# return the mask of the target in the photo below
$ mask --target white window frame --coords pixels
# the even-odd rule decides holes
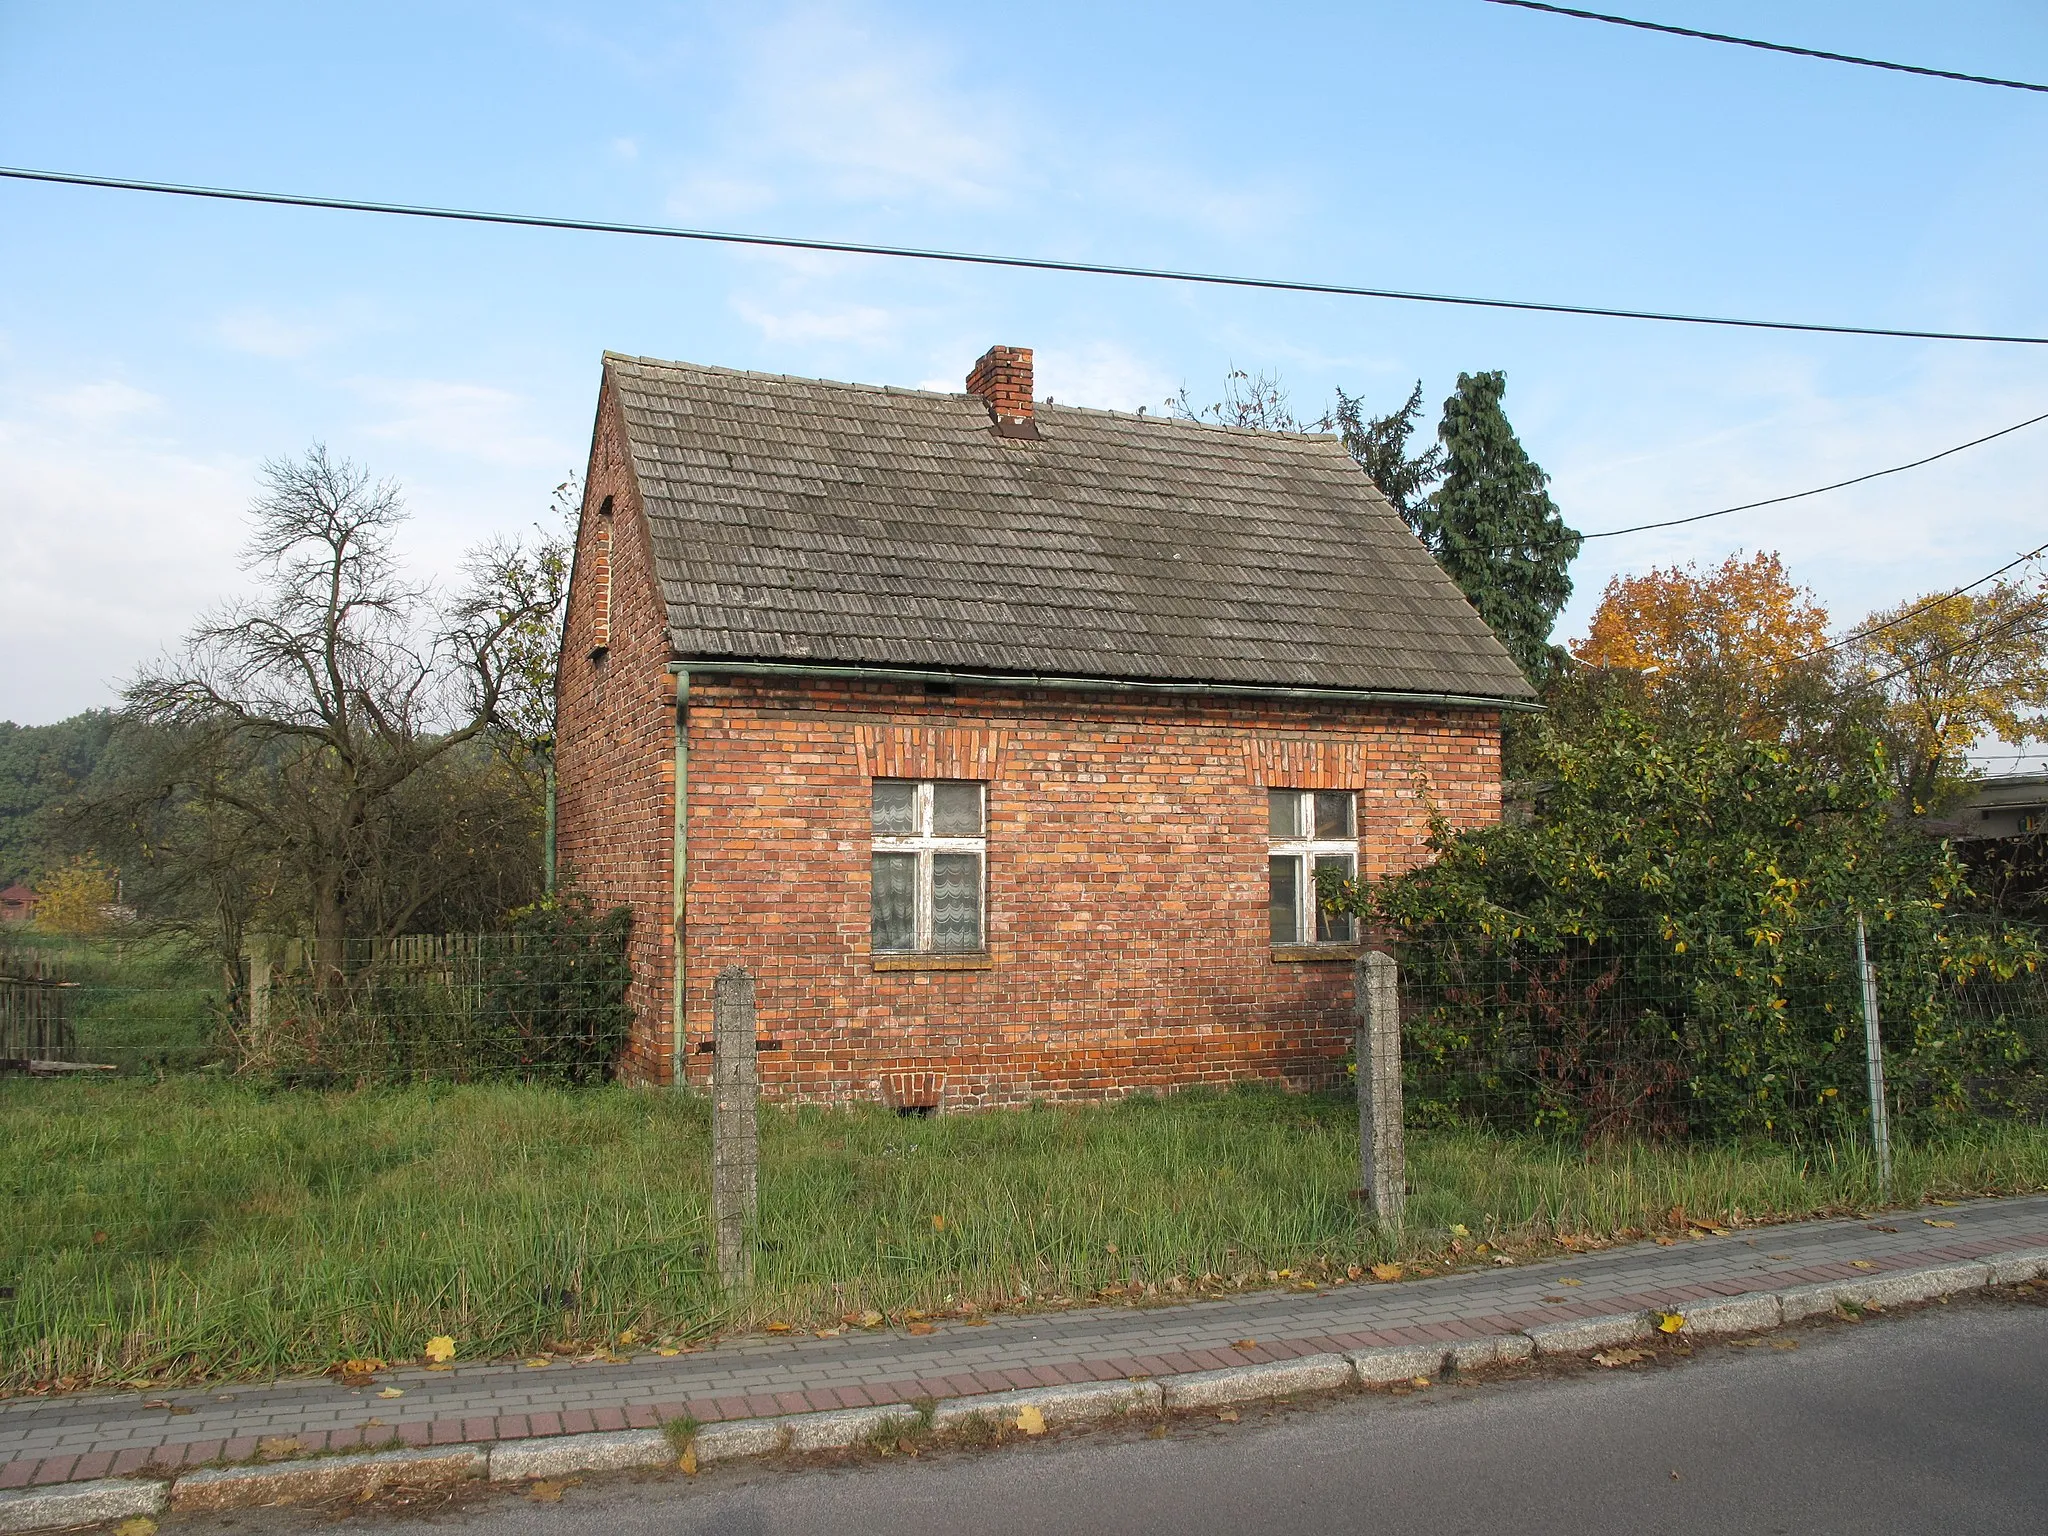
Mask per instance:
[[[1269,786],[1267,790],[1269,855],[1268,876],[1268,933],[1274,947],[1339,947],[1357,944],[1356,917],[1345,916],[1350,932],[1346,937],[1325,939],[1317,937],[1319,906],[1316,898],[1315,859],[1319,856],[1347,856],[1354,880],[1357,876],[1359,848],[1358,792]],[[1293,858],[1296,865],[1296,888],[1295,937],[1284,941],[1270,934],[1271,893],[1270,859]],[[1351,833],[1347,838],[1317,838],[1314,834],[1314,804],[1317,793],[1341,793],[1349,796]],[[1286,838],[1270,833],[1271,796],[1278,794],[1292,795],[1295,805],[1295,835]]]
[[[988,799],[986,782],[970,780],[915,780],[878,778],[870,782],[871,800],[875,784],[914,782],[914,834],[871,834],[871,854],[909,853],[917,855],[916,941],[913,949],[872,950],[878,956],[985,954],[989,948],[987,902],[988,863],[987,858]],[[939,951],[934,946],[933,855],[944,853],[971,853],[977,855],[980,874],[977,902],[980,948],[973,951]],[[979,792],[981,834],[974,836],[937,836],[932,833],[934,788],[939,784],[971,785]]]

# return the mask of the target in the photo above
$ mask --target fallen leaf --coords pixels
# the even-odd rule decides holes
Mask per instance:
[[[1016,1427],[1029,1437],[1045,1434],[1047,1426],[1042,1411],[1034,1404],[1025,1404],[1019,1408],[1016,1423]]]
[[[528,1357],[523,1363],[524,1367],[530,1369],[542,1369],[550,1367],[552,1363],[551,1357],[545,1356]]]
[[[1945,1208],[1952,1208],[1956,1206],[1958,1202],[1951,1201],[1929,1197],[1926,1203]]]
[[[1516,1261],[1510,1256],[1498,1254],[1494,1256],[1493,1262],[1496,1266],[1500,1266],[1504,1267],[1513,1265]]]
[[[1657,1246],[1675,1246],[1675,1240],[1668,1237],[1658,1236],[1652,1239]]]
[[[1864,1270],[1873,1270],[1878,1267],[1874,1262],[1866,1260],[1853,1260],[1849,1262],[1852,1267]]]
[[[1431,1378],[1419,1375],[1411,1378],[1410,1385],[1416,1388],[1427,1388],[1432,1385]]]
[[[1385,1282],[1397,1281],[1402,1277],[1403,1269],[1401,1265],[1394,1263],[1379,1263],[1371,1266],[1370,1271],[1374,1279]]]
[[[1232,1347],[1239,1350],[1247,1351],[1257,1347],[1257,1340],[1253,1338],[1244,1338],[1234,1342]]]
[[[1225,1409],[1217,1412],[1216,1416],[1221,1422],[1236,1423],[1240,1421],[1240,1414],[1234,1409]]]
[[[1866,1229],[1883,1233],[1896,1233],[1901,1230],[1895,1226],[1879,1224],[1870,1224]]]
[[[870,1310],[860,1314],[857,1320],[861,1327],[870,1329],[880,1327],[885,1320],[882,1314],[877,1311]]]
[[[158,1529],[157,1522],[148,1516],[135,1516],[121,1522],[114,1527],[112,1536],[153,1536]]]
[[[678,1460],[678,1469],[687,1476],[694,1477],[698,1474],[698,1458],[693,1445],[685,1447]]]
[[[1568,1298],[1561,1296],[1544,1295],[1539,1299],[1546,1304],[1564,1304]]]
[[[1453,1237],[1462,1239],[1469,1236],[1469,1230],[1464,1224],[1453,1224],[1450,1229],[1450,1232]]]
[[[526,1493],[527,1498],[534,1502],[549,1503],[559,1503],[563,1495],[565,1485],[562,1481],[549,1479],[540,1479],[529,1484]]]
[[[1787,1351],[1796,1350],[1799,1346],[1798,1339],[1772,1339],[1768,1341],[1771,1348],[1781,1351]]]
[[[639,1336],[636,1330],[627,1329],[618,1334],[618,1344],[625,1347],[629,1347],[639,1341]]]
[[[831,1327],[816,1330],[816,1336],[820,1338],[834,1338],[842,1336],[844,1327]],[[662,1349],[655,1352],[660,1355],[671,1356],[680,1352],[673,1349]]]
[[[778,1334],[791,1332],[791,1325],[785,1321],[769,1321],[765,1326],[765,1331]]]
[[[936,1331],[933,1324],[926,1322],[916,1322],[908,1325],[907,1332],[912,1335],[921,1336],[932,1334]]]
[[[1672,1312],[1665,1312],[1658,1315],[1657,1327],[1660,1332],[1669,1335],[1678,1333],[1685,1325],[1686,1319],[1682,1313]]]
[[[1582,1280],[1574,1278],[1561,1278],[1559,1282],[1562,1286],[1573,1287],[1583,1286],[1584,1282]]]
[[[264,1460],[281,1459],[295,1454],[302,1450],[302,1445],[298,1437],[284,1436],[259,1437],[257,1448],[257,1455]]]
[[[1355,1281],[1360,1278],[1364,1272],[1360,1265],[1355,1264],[1347,1265],[1346,1274],[1348,1278]]]
[[[351,1358],[340,1364],[329,1368],[329,1374],[361,1374],[372,1373],[386,1368],[387,1362],[380,1358]]]
[[[446,1334],[429,1338],[423,1350],[423,1357],[431,1363],[439,1364],[447,1362],[455,1356],[456,1348],[454,1339]]]
[[[1593,1361],[1604,1368],[1617,1368],[1639,1362],[1651,1358],[1650,1351],[1634,1348],[1612,1349],[1597,1352],[1592,1357]]]
[[[360,1388],[374,1384],[376,1377],[368,1373],[348,1372],[340,1372],[335,1379],[346,1388]]]
[[[1789,1260],[1794,1256],[1790,1254],[1766,1254],[1767,1259],[1778,1261]]]
[[[932,1227],[936,1231],[944,1231],[946,1224],[945,1217],[940,1214],[934,1214],[931,1218]]]
[[[1942,1219],[1923,1218],[1924,1223],[1930,1227],[1948,1229],[1955,1228],[1957,1224],[1954,1220]]]
[[[929,1315],[923,1309],[911,1308],[905,1310],[902,1315],[906,1321],[922,1321]]]
[[[395,1387],[386,1387],[378,1394],[381,1399],[395,1399],[405,1395],[403,1390]]]

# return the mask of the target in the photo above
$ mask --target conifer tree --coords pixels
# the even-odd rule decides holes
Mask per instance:
[[[1581,537],[1566,525],[1547,491],[1548,475],[1525,453],[1502,409],[1505,373],[1491,371],[1459,376],[1456,393],[1446,400],[1438,435],[1444,452],[1442,484],[1414,509],[1415,531],[1529,676],[1540,682],[1556,664],[1549,637],[1556,618],[1573,590],[1568,568],[1580,549]]]

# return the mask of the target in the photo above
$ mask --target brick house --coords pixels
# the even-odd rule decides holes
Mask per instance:
[[[35,891],[19,883],[13,883],[0,890],[0,924],[25,924],[33,921],[40,899]]]
[[[1311,899],[1319,867],[1383,876],[1418,860],[1431,813],[1471,826],[1499,816],[1501,715],[1532,695],[1507,653],[1334,438],[1255,432],[1033,401],[1030,351],[998,346],[981,359],[960,395],[862,386],[606,355],[557,684],[558,846],[563,870],[604,904],[633,908],[636,1027],[624,1071],[643,1082],[708,1078],[713,978],[736,963],[758,977],[764,1090],[791,1101],[870,1099],[921,1109],[1081,1099],[1253,1077],[1320,1086],[1343,1072],[1356,935]]]

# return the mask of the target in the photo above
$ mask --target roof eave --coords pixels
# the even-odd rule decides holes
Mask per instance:
[[[1132,692],[1155,695],[1234,696],[1358,703],[1363,702],[1543,713],[1544,706],[1530,698],[1411,690],[1119,678],[802,661],[771,661],[704,656],[671,660],[668,670],[673,673],[803,677],[884,681],[925,682],[1079,691]]]

